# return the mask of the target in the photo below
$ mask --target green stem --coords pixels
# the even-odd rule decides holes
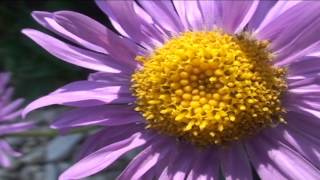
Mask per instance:
[[[31,130],[24,132],[13,133],[11,134],[1,135],[0,137],[54,137],[60,135],[61,135],[58,130],[52,129],[38,130],[40,129],[33,129],[35,130]],[[70,130],[67,134],[72,134],[85,133],[90,132],[99,128],[95,127],[85,127],[83,128],[79,128]]]

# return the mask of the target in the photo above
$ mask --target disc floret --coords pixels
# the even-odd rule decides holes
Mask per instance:
[[[212,144],[222,144],[240,139],[256,133],[267,126],[271,126],[283,121],[282,115],[284,110],[281,104],[281,97],[286,88],[284,69],[273,67],[271,63],[273,57],[267,47],[269,42],[255,40],[244,34],[235,36],[228,35],[220,31],[203,32],[187,32],[170,40],[151,54],[147,56],[138,56],[137,60],[143,63],[143,68],[135,72],[132,76],[132,92],[137,97],[136,110],[140,112],[146,120],[147,127],[162,133],[175,136],[201,146]]]

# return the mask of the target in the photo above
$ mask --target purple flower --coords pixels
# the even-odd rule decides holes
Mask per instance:
[[[10,79],[10,74],[8,73],[0,73],[0,136],[4,136],[11,133],[15,133],[25,131],[31,128],[32,124],[29,122],[15,122],[16,118],[20,116],[21,114],[22,109],[18,109],[21,105],[23,103],[23,99],[17,99],[13,101],[12,101],[11,97],[13,93],[13,88],[9,87],[8,86],[8,82]],[[10,161],[9,156],[11,156],[15,157],[20,156],[20,153],[13,150],[7,142],[2,138],[1,140],[0,138],[0,165],[4,167],[8,167],[11,165]]]
[[[24,111],[24,115],[38,108],[56,104],[69,106],[75,108],[64,114],[53,123],[52,127],[65,130],[85,126],[103,126],[102,130],[89,138],[85,143],[79,157],[79,161],[59,176],[61,180],[85,178],[106,168],[124,154],[138,147],[141,151],[120,175],[118,179],[218,179],[221,171],[227,179],[252,179],[252,166],[262,179],[319,179],[320,175],[319,105],[320,39],[320,3],[315,2],[287,1],[140,1],[108,1],[98,0],[97,4],[108,16],[120,36],[87,16],[72,11],[44,12],[33,12],[33,16],[40,24],[63,38],[65,42],[33,29],[24,29],[23,33],[32,39],[51,54],[65,61],[97,72],[89,75],[88,80],[73,82],[29,104]]]

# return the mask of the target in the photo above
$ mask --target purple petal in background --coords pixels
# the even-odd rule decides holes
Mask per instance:
[[[21,106],[24,101],[24,99],[20,98],[21,99],[17,99],[8,104],[6,104],[4,108],[3,106],[0,110],[0,121],[3,121],[4,120],[3,117],[11,114],[17,112],[15,111],[19,111],[20,110],[16,110]]]
[[[0,141],[0,152],[1,150],[3,154],[4,153],[10,156],[17,157],[21,156],[21,153],[18,152],[12,149],[12,148],[8,143],[8,142],[1,140]]]
[[[7,85],[10,79],[11,75],[10,73],[0,73],[0,93],[2,94],[6,88]]]
[[[17,123],[9,124],[4,124],[0,125],[0,135],[3,135],[13,133],[21,132],[26,131],[26,130],[31,128],[35,126],[34,125],[32,122],[21,122]]]
[[[0,73],[0,129],[0,137],[8,134],[17,133],[25,131],[34,127],[34,122],[17,122],[17,117],[21,115],[21,110],[20,108],[24,100],[20,99],[12,100],[13,88],[8,86],[10,78],[10,73]],[[16,157],[20,156],[21,154],[13,150],[7,142],[3,140],[0,140],[0,165],[3,167],[10,167],[11,164],[9,156]]]

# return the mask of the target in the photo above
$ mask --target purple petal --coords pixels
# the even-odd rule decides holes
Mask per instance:
[[[14,90],[12,87],[7,87],[9,88],[5,88],[1,94],[0,100],[1,98],[0,105],[1,108],[5,106],[9,103],[10,103]]]
[[[254,26],[254,29],[258,29],[255,31],[258,32],[270,23],[275,20],[282,14],[286,12],[288,10],[303,1],[299,0],[296,0],[294,1],[260,1],[259,6],[256,12],[255,16],[258,16],[258,18],[256,17],[253,18],[254,22],[249,22],[254,24],[249,24]]]
[[[302,179],[315,180],[319,178],[320,171],[311,164],[300,155],[284,144],[279,141],[270,139],[265,136],[257,137],[246,145],[247,149],[250,159],[253,164],[259,175],[263,179]],[[270,134],[267,135],[270,136]]]
[[[179,32],[183,31],[184,29],[183,25],[182,25],[178,15],[177,14],[171,1],[152,1],[138,0],[139,3],[154,20],[159,26],[172,34],[176,34]]]
[[[288,89],[289,89],[287,93],[288,98],[286,99],[292,100],[296,103],[298,99],[294,98],[301,97],[311,97],[315,98],[319,93],[320,78],[320,74],[318,73],[320,69],[318,67],[319,58],[315,58],[305,57],[306,60],[295,62],[290,65],[287,77]]]
[[[302,92],[302,95],[298,94],[299,95],[290,95],[291,97],[290,98],[286,100],[286,109],[287,109],[289,113],[287,113],[285,118],[291,121],[293,119],[297,120],[298,117],[302,119],[303,119],[304,123],[312,123],[308,125],[320,128],[320,115],[319,110],[320,112],[320,106],[319,101],[320,103],[320,99],[316,94],[314,97],[314,93],[307,93],[310,95],[304,95]],[[316,132],[315,136],[319,136]],[[304,126],[303,124],[302,127]]]
[[[270,14],[273,9],[272,9],[277,3],[286,2],[284,1],[259,1],[259,3],[254,15],[253,16],[248,24],[248,26],[250,30],[254,30],[258,28],[264,19],[268,17],[266,16]],[[271,16],[274,17],[275,15]],[[274,15],[274,12],[273,13]]]
[[[144,127],[144,125],[140,124],[129,124],[125,125],[119,126],[114,126],[110,127],[106,126],[101,130],[98,132],[94,134],[89,136],[81,147],[80,151],[81,152],[77,153],[77,158],[75,159],[81,159],[91,154],[104,147],[119,141],[126,139],[133,134],[137,132],[145,132]]]
[[[204,22],[205,29],[210,30],[214,27],[216,19],[218,15],[217,14],[217,2],[215,1],[198,1],[202,14],[202,15]]]
[[[317,34],[320,30],[320,18],[313,22],[308,26],[305,27],[300,33],[295,35],[295,39],[293,39],[289,44],[289,41],[285,42],[288,44],[276,52],[274,53],[278,54],[277,61],[279,62],[275,63],[278,66],[282,66],[287,64],[291,60],[295,61],[290,57],[293,56],[296,58],[297,54],[301,54],[304,53],[309,50],[310,46],[314,45],[319,44],[319,39],[320,39],[317,35]]]
[[[166,143],[165,146],[166,147],[170,147],[171,150],[170,151],[167,155],[160,159],[159,160],[155,166],[154,166],[141,177],[142,180],[156,179],[161,179],[160,175],[161,176],[163,176],[163,172],[165,169],[168,170],[167,167],[172,160],[173,159],[176,157],[177,153],[178,145],[180,143],[177,143],[176,139],[173,138],[169,136],[161,136],[161,140],[162,140]],[[163,178],[166,179],[168,179],[168,177]],[[156,138],[160,138],[159,136]]]
[[[309,133],[298,129],[300,128],[299,127],[293,128],[281,125],[276,128],[271,128],[270,130],[266,131],[265,132],[266,135],[271,134],[273,135],[271,137],[280,141],[288,146],[308,160],[315,166],[317,166],[318,169],[320,165],[320,139],[318,139],[308,134]]]
[[[34,124],[31,122],[24,122],[20,123],[8,124],[3,125],[5,124],[0,125],[0,135],[3,135],[13,133],[22,132],[34,127]]]
[[[153,143],[145,149],[133,159],[123,172],[122,172],[118,178],[119,180],[136,179],[141,179],[142,176],[153,167],[157,165],[159,161],[160,161],[166,157],[171,150],[172,146],[169,146],[172,144],[167,143],[166,140],[161,139],[155,142],[151,142]]]
[[[236,33],[241,32],[251,19],[257,8],[259,3],[258,1],[218,1],[219,7],[219,11],[220,17],[218,23],[217,21],[217,25],[223,28],[226,32],[231,33]]]
[[[203,19],[201,10],[198,1],[186,1],[174,0],[173,3],[181,20],[181,21],[186,29],[193,30],[200,30],[204,28],[204,21]]]
[[[316,42],[307,47],[306,48],[293,53],[288,57],[283,59],[280,60],[282,61],[275,62],[275,65],[278,66],[284,66],[289,65],[293,63],[303,61],[309,58],[313,58],[320,57],[319,55],[315,55],[315,53],[319,52],[320,46],[320,41],[316,41]]]
[[[320,139],[319,128],[320,128],[320,124],[319,117],[317,117],[307,112],[288,112],[285,118],[288,122],[288,126],[289,126],[294,129],[298,129],[301,131],[307,132],[310,135],[316,138]]]
[[[36,30],[30,29],[24,29],[22,32],[29,37],[46,50],[53,55],[67,62],[86,68],[98,71],[106,72],[110,72],[117,73],[123,71],[127,73],[128,69],[118,64],[115,60],[105,55],[96,53],[67,44],[57,39]]]
[[[202,171],[206,171],[208,167],[210,168],[211,173],[212,171],[214,167],[218,167],[218,161],[212,161],[216,163],[214,163],[209,166],[208,166],[206,162],[204,161],[199,162],[197,158],[194,158],[198,155],[202,153],[201,150],[197,149],[193,146],[189,144],[180,143],[175,146],[176,151],[171,152],[170,156],[168,157],[167,164],[165,164],[165,167],[160,176],[159,179],[186,179],[195,169],[204,167],[202,165],[206,164],[206,167],[202,169]],[[199,164],[198,163],[199,167],[192,166],[198,162]],[[195,177],[198,177],[199,174],[195,174]],[[214,160],[209,157],[210,159],[209,161]],[[210,178],[210,173],[208,175]]]
[[[87,48],[94,51],[106,54],[110,54],[110,56],[118,60],[122,63],[134,68],[138,65],[134,59],[137,54],[141,54],[141,48],[129,41],[123,38],[121,38],[111,31],[96,21],[86,16],[76,12],[68,11],[60,11],[53,13],[36,11],[32,13],[33,17],[43,26],[67,39]]]
[[[95,106],[91,107],[79,108],[69,111],[64,114],[53,123],[51,127],[59,129],[68,128],[78,127],[83,126],[93,125],[116,126],[144,121],[140,114],[132,109],[127,108],[126,106],[120,105],[110,105],[106,106]]]
[[[0,148],[2,152],[3,153],[4,153],[9,156],[17,157],[21,156],[21,153],[18,152],[12,149],[12,147],[5,141],[1,140],[0,143]]]
[[[2,152],[0,148],[0,165],[4,167],[5,168],[7,168],[11,166],[11,163],[7,155]]]
[[[320,76],[316,74],[315,73],[315,72],[305,75],[297,75],[295,76],[289,75],[290,73],[289,71],[288,78],[287,76],[288,89],[291,89],[300,88],[304,86],[308,86],[314,84],[319,84],[320,80]],[[289,93],[286,94],[294,97],[290,97],[291,98],[295,98],[296,95],[297,97],[297,94]],[[291,72],[291,73],[295,73],[296,72]],[[302,96],[305,94],[301,94]],[[306,93],[305,95],[307,95]]]
[[[283,13],[278,17],[272,21],[258,32],[258,37],[262,39],[267,39],[271,41],[271,46],[272,50],[277,51],[274,53],[278,54],[277,59],[282,60],[299,51],[304,49],[320,39],[317,35],[317,33],[320,29],[320,12],[316,10],[320,8],[320,3],[306,2],[302,2],[292,7]]]
[[[173,179],[172,176],[173,174],[169,172],[169,168],[173,166],[175,161],[176,161],[178,156],[179,150],[179,145],[181,144],[176,144],[172,149],[172,150],[168,156],[168,157],[163,160],[164,163],[165,161],[165,164],[161,164],[159,165],[163,165],[158,168],[158,171],[160,171],[156,174],[159,174],[157,179]]]
[[[177,180],[181,179],[185,179],[189,173],[191,168],[194,161],[194,152],[195,154],[197,150],[192,147],[191,148],[189,144],[187,145],[178,147],[180,148],[180,150],[179,154],[177,154],[176,160],[170,164],[168,168],[168,172],[170,176],[173,179],[177,179]]]
[[[114,25],[115,29],[123,35],[130,38],[137,43],[149,49],[151,49],[156,46],[162,44],[163,40],[163,35],[156,27],[151,17],[133,1],[115,1],[99,0],[94,1],[99,7],[110,19],[112,24]]]
[[[191,162],[193,159],[192,155],[193,157],[192,151],[195,152],[195,151],[194,147],[184,143],[180,142],[181,143],[176,143],[172,145],[172,150],[170,153],[163,161],[160,168],[159,169],[157,174],[160,172],[158,179],[176,179],[180,177],[184,178],[187,172],[191,166]],[[184,165],[184,160],[186,165],[185,167]]]
[[[305,56],[301,58],[299,59],[301,60],[291,63],[288,67],[288,76],[301,75],[303,76],[304,75],[312,73],[315,74],[319,72],[320,72],[320,59],[319,57],[315,57]]]
[[[11,74],[9,73],[0,73],[0,94],[2,94],[6,88],[11,76]]]
[[[233,144],[233,145],[222,150],[222,155],[221,159],[222,169],[226,178],[226,180],[240,179],[244,179],[251,180],[252,178],[251,168],[249,162],[248,158],[244,149],[243,145],[239,143],[235,144]]]
[[[155,179],[155,171],[156,171],[153,167],[152,169],[145,173],[141,178],[141,180],[146,180]]]
[[[25,108],[23,112],[23,116],[34,110],[39,108],[56,104],[63,105],[76,106],[85,107],[98,105],[102,105],[111,103],[115,104],[124,103],[129,103],[134,101],[134,98],[132,97],[128,86],[121,86],[117,85],[109,86],[104,83],[100,82],[84,81],[77,81],[79,82],[74,82],[62,87],[50,94],[46,96],[40,98],[36,100],[31,103]]]
[[[318,96],[320,93],[320,84],[318,83],[312,83],[314,84],[309,84],[293,88],[292,87],[287,91],[290,93],[299,95],[308,96]],[[319,83],[319,78],[318,81]],[[316,80],[315,82],[317,82]]]
[[[187,180],[191,180],[195,179],[200,180],[215,180],[219,179],[219,170],[220,162],[218,157],[218,153],[215,149],[209,148],[208,149],[195,152],[194,157],[195,161],[187,178]],[[209,161],[209,166],[208,164]]]
[[[21,114],[23,109],[18,109],[20,110],[17,110],[8,114],[6,114],[6,115],[1,117],[1,121],[8,121],[13,120],[21,116]]]
[[[319,98],[314,96],[312,96],[294,95],[290,94],[290,98],[286,99],[286,108],[291,112],[286,114],[289,117],[285,117],[288,119],[292,118],[296,118],[292,116],[295,113],[300,113],[309,116],[320,118],[320,113],[318,112],[320,108],[319,102]],[[309,120],[311,121],[315,121],[316,122],[320,120],[314,120],[313,118]],[[291,114],[292,111],[293,113],[293,114]]]
[[[96,173],[102,170],[110,165],[115,161],[121,156],[129,151],[130,151],[145,144],[149,140],[140,133],[135,133],[127,139],[114,143],[99,150],[91,154],[78,162],[71,167],[62,174],[59,178],[59,180],[81,179]]]
[[[20,98],[21,99],[17,99],[11,102],[11,103],[0,109],[0,117],[1,117],[7,116],[8,114],[13,113],[15,113],[13,112],[17,110],[17,108],[19,108],[21,106],[24,101],[24,99]],[[1,118],[0,122],[3,119]]]

